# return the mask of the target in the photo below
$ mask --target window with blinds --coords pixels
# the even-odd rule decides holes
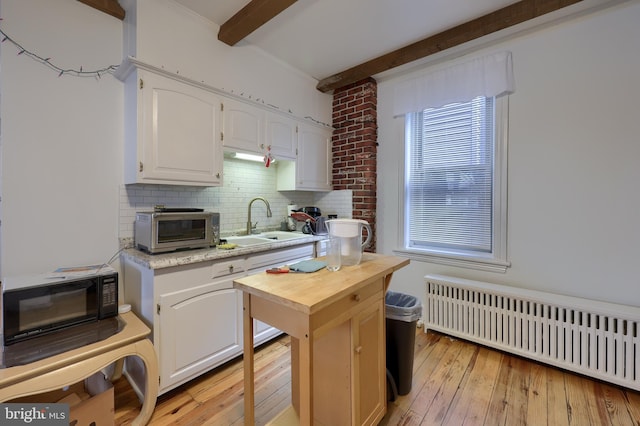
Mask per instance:
[[[495,118],[495,98],[477,97],[470,102],[452,104],[407,115],[407,154],[405,170],[405,244],[408,249],[427,249],[431,250],[479,253],[492,253],[494,239],[494,214]]]

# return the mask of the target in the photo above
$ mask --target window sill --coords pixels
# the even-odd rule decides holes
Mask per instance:
[[[418,261],[479,270],[500,273],[505,273],[510,264],[508,261],[491,257],[483,257],[449,253],[435,252],[431,252],[422,250],[400,249],[396,249],[392,252],[397,255]]]

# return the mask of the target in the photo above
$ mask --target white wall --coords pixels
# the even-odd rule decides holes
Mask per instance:
[[[471,55],[507,50],[513,52],[516,92],[510,96],[508,200],[508,253],[512,265],[505,274],[484,272],[415,261],[394,275],[391,288],[423,298],[425,274],[440,273],[589,298],[640,306],[640,282],[637,265],[640,261],[640,103],[640,50],[637,45],[640,38],[640,3],[634,1],[519,37]],[[378,182],[378,250],[390,254],[398,245],[398,209],[402,188],[403,119],[392,119],[391,109],[394,83],[407,75],[380,82],[378,88],[379,159]]]
[[[118,250],[118,184],[121,180],[123,117],[123,85],[109,74],[99,79],[91,77],[58,76],[57,72],[23,54],[17,55],[18,49],[8,42],[1,43],[1,101],[0,108],[2,143],[2,241],[0,247],[2,274],[7,275],[46,272],[56,267],[105,262]],[[76,1],[12,0],[1,3],[2,28],[9,36],[28,50],[63,68],[90,70],[120,63],[122,56],[122,22]]]
[[[171,0],[122,0],[122,4],[129,10],[135,7],[136,17],[135,28],[127,28],[125,55],[136,57],[140,60],[233,94],[291,113],[301,118],[307,116],[324,123],[330,123],[332,96],[315,90],[316,80],[294,69],[255,47],[243,41],[232,47],[216,40],[219,27]],[[126,21],[133,17],[133,12]]]
[[[123,125],[124,103],[123,84],[109,74],[99,79],[63,76],[24,55],[17,55],[16,47],[7,42],[0,44],[1,204],[0,277],[51,271],[55,267],[106,262],[119,248],[119,228],[123,174]],[[300,117],[310,116],[319,121],[328,122],[331,116],[331,97],[314,89],[317,82],[251,47],[231,48],[217,41],[217,27],[168,0],[120,1],[127,10],[126,23],[79,2],[70,0],[1,0],[2,29],[27,49],[64,68],[89,69],[120,64],[125,55],[136,53],[139,59],[236,94],[259,99]],[[136,31],[133,48],[123,34],[131,23]],[[145,201],[153,206],[156,195]],[[130,22],[138,14],[140,22]]]

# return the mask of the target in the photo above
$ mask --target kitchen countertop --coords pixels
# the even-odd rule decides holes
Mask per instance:
[[[217,260],[246,255],[305,244],[307,244],[327,239],[327,235],[318,235],[304,234],[304,237],[280,241],[276,240],[269,243],[243,247],[238,247],[229,250],[219,249],[214,247],[200,249],[184,250],[152,255],[131,247],[122,251],[122,256],[127,259],[150,269],[159,269],[207,261]]]
[[[359,290],[377,279],[388,277],[394,272],[410,263],[409,259],[372,253],[363,253],[362,260],[358,265],[346,266],[335,272],[329,271],[324,268],[314,273],[300,274],[257,274],[234,280],[234,287],[241,290],[277,304],[282,304],[293,310],[309,315],[317,312],[349,294]]]

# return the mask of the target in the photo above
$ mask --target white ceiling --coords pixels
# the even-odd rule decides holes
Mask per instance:
[[[359,64],[516,2],[512,0],[299,0],[239,43],[250,43],[309,75],[320,80]],[[247,4],[250,0],[174,0],[217,24],[221,25]]]

